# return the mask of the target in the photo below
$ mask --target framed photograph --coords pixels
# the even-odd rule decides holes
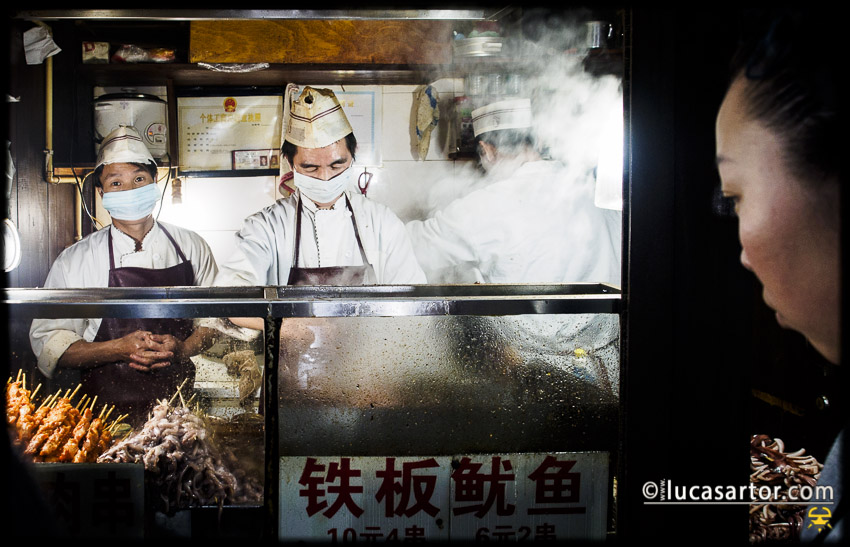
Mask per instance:
[[[234,150],[232,153],[232,169],[236,171],[251,169],[279,169],[280,165],[280,149],[263,149],[261,150]]]

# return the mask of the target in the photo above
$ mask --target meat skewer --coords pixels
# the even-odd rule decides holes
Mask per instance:
[[[68,438],[72,434],[75,421],[72,412],[66,412],[64,421],[53,431],[39,451],[39,455],[46,458],[51,457],[66,443]],[[73,410],[73,407],[69,407]]]
[[[20,369],[14,382],[9,378],[6,388],[7,423],[14,436],[13,443],[34,461],[54,462],[93,461],[114,441],[112,431],[105,431],[108,418],[115,407],[104,404],[96,422],[93,415],[98,397],[91,398],[85,394],[72,406],[81,386],[63,391],[61,387],[56,393],[47,395],[38,403],[35,398],[41,388],[41,383],[31,392],[26,388],[26,376]],[[109,425],[114,426],[125,417],[120,417]],[[78,454],[81,448],[86,448],[82,459]]]
[[[56,406],[50,409],[36,433],[30,441],[25,450],[25,454],[34,455],[38,453],[43,445],[48,439],[55,429],[62,425],[65,419],[65,414],[70,406],[67,399],[63,398],[58,401]]]
[[[90,427],[89,427],[82,445],[74,457],[73,462],[76,463],[82,463],[90,461],[90,452],[93,452],[93,447],[96,451],[100,437],[100,431],[102,427],[102,421],[101,417],[97,417],[92,422]]]
[[[13,383],[7,383],[7,424],[17,430],[28,420],[34,411],[35,407],[32,402],[35,395],[42,385],[40,383],[32,394],[25,388],[23,384]]]
[[[74,428],[70,437],[65,443],[59,456],[59,461],[68,462],[72,462],[76,454],[79,450],[81,443],[84,439],[89,426],[92,420],[91,408],[85,408],[79,421]]]
[[[6,396],[6,403],[7,424],[14,426],[19,415],[21,406],[29,399],[29,395],[19,382],[12,383],[7,383]]]
[[[23,423],[18,422],[19,438],[21,444],[28,444],[32,437],[38,429],[44,418],[51,409],[49,406],[42,406],[33,414],[29,414],[24,418]]]
[[[38,392],[41,387],[40,383],[33,392],[29,396],[20,407],[19,413],[16,420],[16,425],[25,422],[32,414],[35,410],[35,406],[32,402],[35,398]]]

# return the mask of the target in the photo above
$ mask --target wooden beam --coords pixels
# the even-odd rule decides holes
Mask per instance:
[[[381,64],[446,64],[452,61],[452,21],[404,20],[365,21],[335,20],[247,20],[219,20],[215,21],[193,21],[190,26],[190,62],[227,63],[358,63]]]

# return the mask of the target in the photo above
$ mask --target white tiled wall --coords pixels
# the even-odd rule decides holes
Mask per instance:
[[[369,189],[369,197],[387,205],[404,221],[422,217],[426,194],[432,189],[435,183],[453,177],[457,163],[466,164],[466,160],[450,160],[449,155],[454,149],[456,136],[452,114],[455,97],[463,95],[463,79],[441,79],[432,83],[439,95],[439,124],[432,132],[428,152],[424,161],[419,160],[418,143],[415,133],[415,110],[414,99],[418,86],[411,85],[385,86],[383,90],[384,117],[383,122],[383,166],[376,170]]]
[[[453,151],[455,135],[453,128],[452,110],[455,97],[463,95],[463,79],[442,79],[430,83],[438,90],[440,119],[438,125],[431,133],[429,151],[424,161],[418,160],[418,144],[415,134],[414,95],[419,86],[413,85],[382,86],[381,167],[367,167],[373,175],[367,193],[368,197],[389,206],[404,221],[422,217],[429,202],[429,194],[436,186],[452,184],[454,175],[469,168],[470,160],[450,160],[449,153]],[[239,228],[244,218],[280,198],[274,177],[235,177],[231,178],[183,178],[181,182],[182,204],[173,202],[173,184],[159,183],[165,192],[159,219],[194,230],[206,239],[219,263],[229,255],[234,245],[233,235]],[[108,215],[98,202],[96,217],[105,223],[109,222]],[[359,86],[345,86],[346,91],[356,91]],[[342,88],[329,86],[337,92]]]

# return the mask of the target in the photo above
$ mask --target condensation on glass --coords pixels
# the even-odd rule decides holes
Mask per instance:
[[[619,385],[619,317],[615,314],[551,315],[289,318],[282,322],[278,401],[280,456],[457,454],[462,453],[616,450]]]

